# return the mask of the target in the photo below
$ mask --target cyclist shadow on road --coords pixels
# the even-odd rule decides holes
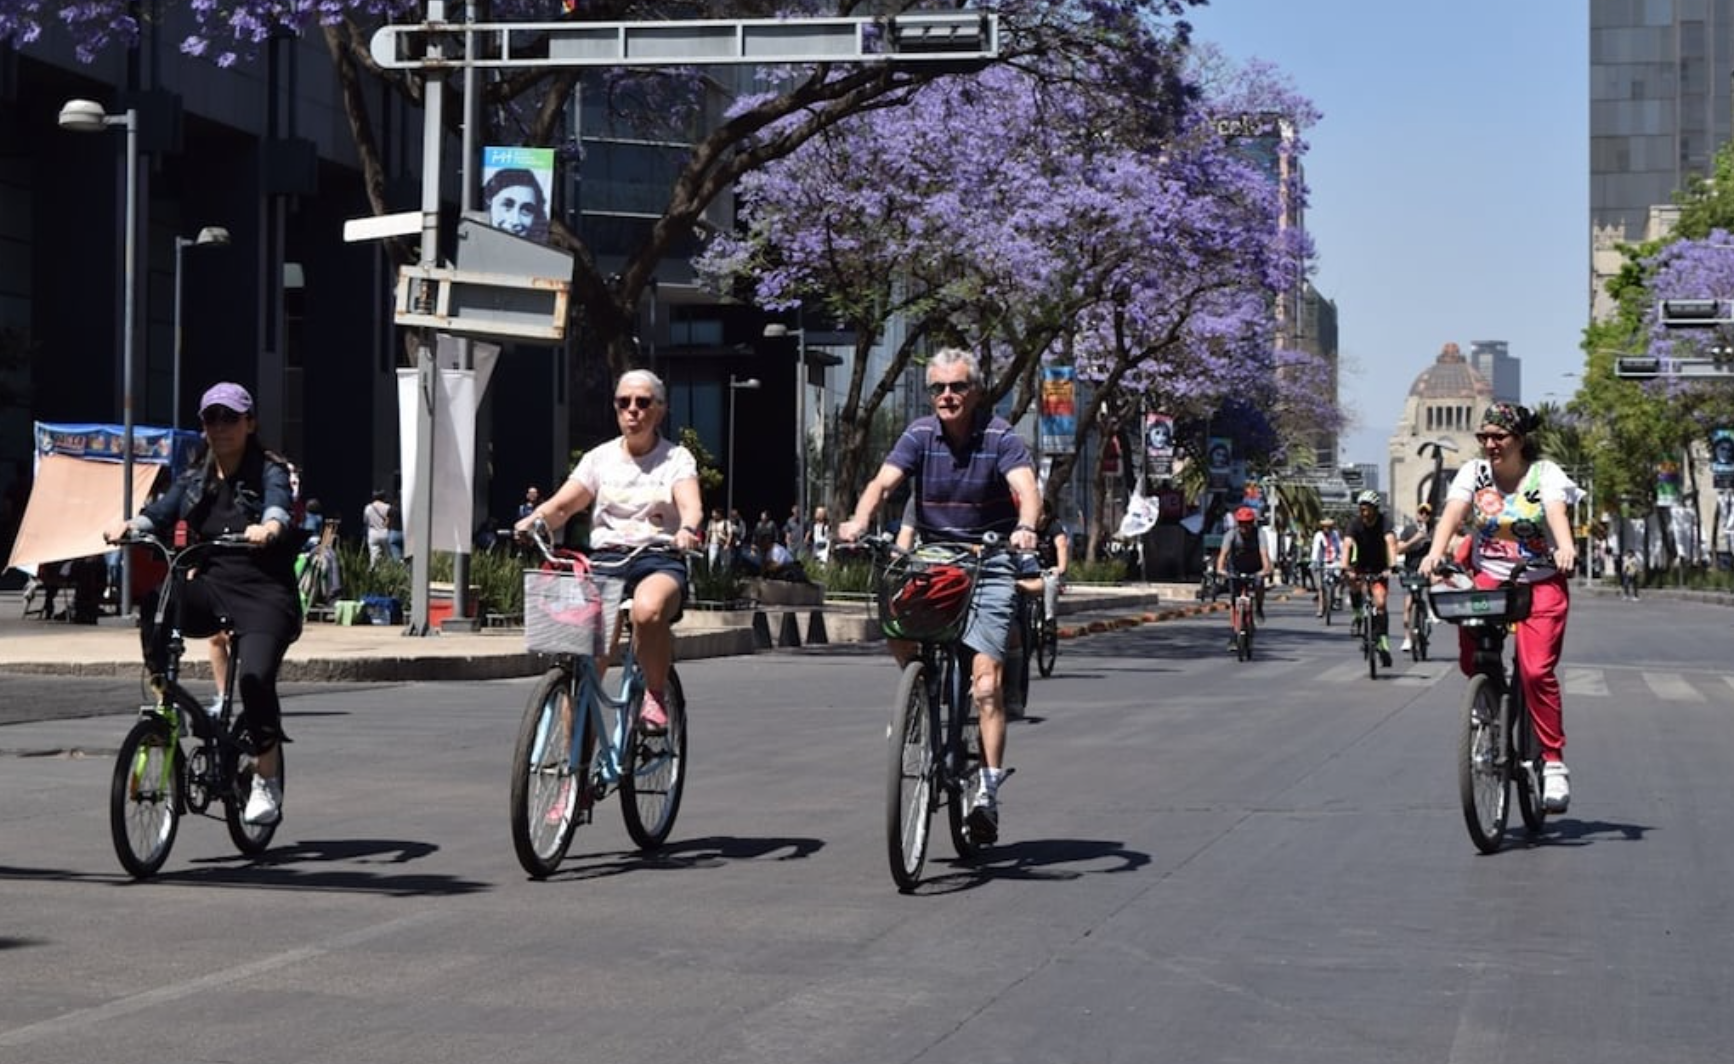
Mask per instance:
[[[1035,882],[1066,882],[1097,874],[1112,874],[1136,871],[1152,862],[1148,854],[1126,849],[1119,841],[1079,839],[1031,839],[991,847],[972,859],[953,858],[946,867],[951,870],[935,873],[931,856],[928,874],[913,894],[941,894],[977,888],[991,881],[1020,880]]]
[[[792,861],[809,858],[824,846],[820,839],[792,837],[745,838],[725,835],[673,841],[651,852],[632,850],[596,854],[589,857],[569,855],[560,870],[549,876],[547,880],[595,879],[644,870],[688,870],[721,867],[728,863],[756,860]]]
[[[273,847],[254,857],[227,855],[195,859],[190,870],[160,872],[153,882],[277,889],[344,891],[410,896],[460,896],[492,889],[495,884],[448,875],[425,873],[381,873],[369,869],[384,865],[405,865],[434,855],[441,847],[427,842],[393,839],[342,839],[338,840],[297,840]]]
[[[1530,837],[1519,835],[1511,839],[1521,846],[1526,842],[1531,847],[1564,846],[1586,846],[1605,841],[1643,841],[1650,827],[1645,825],[1619,823],[1600,820],[1576,820],[1563,817],[1548,816],[1541,835]]]

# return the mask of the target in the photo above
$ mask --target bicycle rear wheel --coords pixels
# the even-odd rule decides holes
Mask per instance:
[[[1040,626],[1037,642],[1037,662],[1040,675],[1045,679],[1052,676],[1057,660],[1058,640],[1056,624],[1048,621],[1044,618]]]
[[[886,815],[888,854],[893,879],[900,891],[909,892],[917,886],[925,860],[930,826],[935,768],[935,709],[930,699],[925,664],[912,661],[903,671],[889,729],[889,757],[887,778]]]
[[[962,701],[956,710],[962,720],[954,753],[957,760],[948,776],[946,787],[947,823],[955,852],[962,858],[970,859],[988,845],[977,838],[967,822],[981,789],[982,750],[978,716],[974,709],[973,699],[965,686],[959,693]]]
[[[1517,793],[1519,813],[1527,832],[1532,835],[1540,834],[1543,829],[1546,811],[1541,792],[1541,752],[1528,711],[1520,692],[1514,691],[1512,699],[1512,769],[1511,774]]]
[[[155,874],[165,861],[174,843],[183,806],[184,758],[168,724],[154,717],[137,722],[123,741],[118,752],[111,783],[110,822],[112,843],[122,865],[134,878],[146,878]]]
[[[683,790],[687,745],[687,719],[683,689],[675,669],[671,664],[663,697],[669,723],[661,733],[647,734],[638,727],[636,711],[632,716],[634,723],[624,752],[620,792],[623,816],[629,835],[642,850],[661,846],[666,841],[679,810]]]
[[[510,820],[514,848],[523,869],[537,879],[553,874],[565,855],[582,813],[589,801],[588,763],[594,744],[592,716],[585,705],[573,705],[569,671],[557,666],[544,673],[531,691],[515,744],[510,787]],[[580,761],[571,761],[573,726],[581,728]]]
[[[251,738],[244,725],[237,720],[232,736],[233,743],[226,752],[225,778],[231,781],[230,791],[224,797],[224,816],[230,837],[239,852],[248,856],[255,856],[267,849],[282,818],[267,824],[250,824],[242,818],[251,793],[253,779],[256,773],[256,758],[249,752],[252,748]],[[284,744],[279,743],[277,749],[277,766],[275,778],[279,799],[285,796]]]
[[[1490,854],[1499,850],[1503,840],[1509,811],[1508,800],[1509,765],[1504,756],[1501,701],[1495,688],[1483,674],[1470,679],[1463,712],[1463,724],[1458,753],[1458,771],[1460,798],[1466,826],[1472,841],[1480,852]]]

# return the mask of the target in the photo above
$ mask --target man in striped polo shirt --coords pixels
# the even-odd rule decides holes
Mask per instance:
[[[1029,451],[1010,424],[986,407],[979,362],[973,352],[947,347],[933,354],[925,374],[934,414],[911,421],[862,495],[850,519],[838,527],[838,539],[850,543],[866,530],[881,505],[907,477],[915,477],[912,493],[917,534],[922,541],[980,543],[987,533],[996,533],[1015,550],[1033,550],[1041,500]],[[974,651],[971,690],[979,719],[985,766],[970,825],[975,837],[988,844],[998,837],[997,789],[1004,775],[1005,717],[1002,696],[1003,664],[1014,614],[1015,566],[1012,556],[1001,552],[984,561],[962,641]],[[907,644],[893,643],[892,652],[902,664],[912,651]]]

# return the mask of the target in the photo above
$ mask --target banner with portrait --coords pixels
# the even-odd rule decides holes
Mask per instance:
[[[1071,454],[1075,448],[1076,420],[1076,389],[1075,370],[1069,366],[1051,366],[1043,368],[1040,395],[1039,418],[1040,448],[1044,454]]]
[[[1656,465],[1656,505],[1662,507],[1674,507],[1680,505],[1681,475],[1681,467],[1677,462],[1665,461]]]
[[[1159,479],[1172,477],[1175,454],[1173,418],[1169,415],[1158,413],[1147,413],[1145,419],[1145,431],[1146,472],[1149,477]]]
[[[1719,491],[1734,490],[1734,429],[1726,428],[1719,428],[1711,431],[1711,469],[1714,489]]]
[[[491,146],[483,148],[481,205],[493,227],[540,243],[547,243],[554,174],[554,150],[550,148]]]

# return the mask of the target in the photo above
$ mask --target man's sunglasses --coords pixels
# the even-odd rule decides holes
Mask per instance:
[[[639,395],[641,396],[617,396],[614,401],[617,409],[624,411],[634,407],[639,410],[646,410],[653,406],[655,398]]]
[[[958,395],[967,394],[973,387],[972,381],[937,382],[932,382],[927,385],[927,390],[930,396],[936,398],[949,392]]]
[[[223,407],[216,407],[201,413],[201,421],[205,426],[226,425],[231,425],[241,420],[244,415],[231,409]]]

